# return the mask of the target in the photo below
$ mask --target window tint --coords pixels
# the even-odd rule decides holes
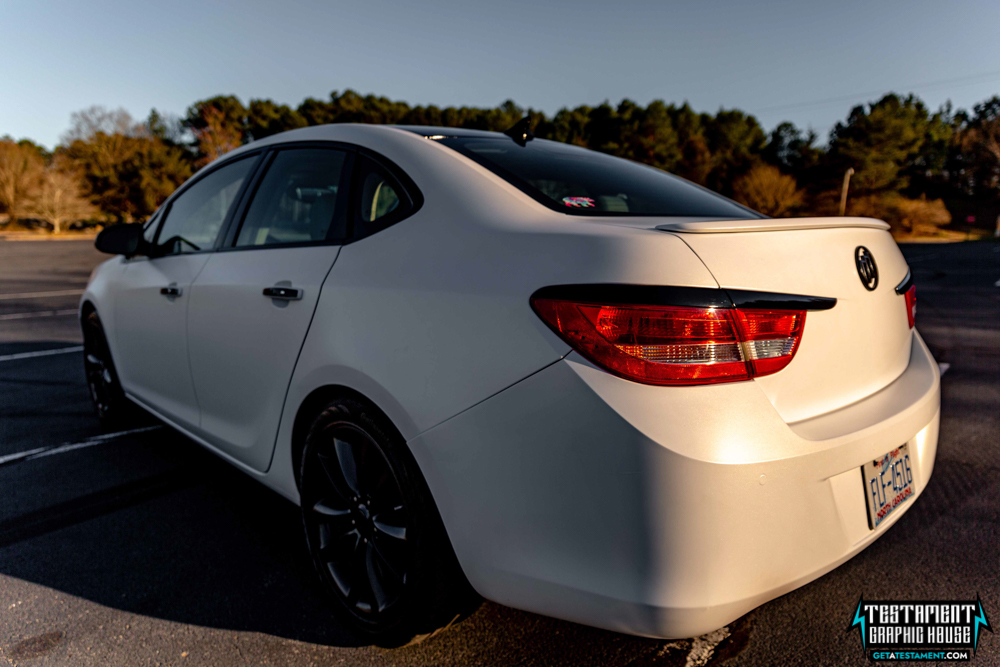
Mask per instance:
[[[354,236],[358,238],[372,234],[394,223],[409,213],[412,207],[400,183],[380,165],[366,157],[360,155],[359,160],[357,187],[358,197],[355,208],[355,223]]]
[[[241,159],[219,168],[202,178],[178,196],[172,203],[157,237],[157,242],[163,255],[193,252],[212,248],[224,221],[255,161],[256,156]]]
[[[458,138],[452,137],[439,141],[474,160],[549,207],[569,214],[599,216],[682,216],[736,219],[754,218],[758,216],[728,199],[658,169],[601,153],[552,141],[534,140],[522,147],[509,139]]]
[[[276,155],[259,186],[245,218],[236,241],[238,247],[311,242],[333,239],[343,239],[346,235],[346,220],[341,187],[347,153],[337,150],[316,148],[282,150]]]

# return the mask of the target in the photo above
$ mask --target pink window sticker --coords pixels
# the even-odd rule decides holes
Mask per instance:
[[[561,199],[565,206],[579,208],[588,208],[595,207],[596,203],[594,199],[587,197],[565,197]]]

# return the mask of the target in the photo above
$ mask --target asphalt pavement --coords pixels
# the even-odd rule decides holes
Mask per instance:
[[[844,632],[862,592],[867,599],[970,599],[979,594],[995,628],[1000,631],[1000,244],[989,242],[904,246],[918,289],[917,326],[940,363],[946,364],[940,442],[934,476],[921,498],[887,534],[852,560],[814,582],[765,605],[711,636],[671,642],[629,637],[485,603],[468,618],[420,645],[392,651],[360,644],[336,624],[318,591],[303,543],[297,508],[155,420],[133,433],[102,435],[92,411],[84,379],[76,305],[91,270],[102,258],[88,241],[0,241],[0,664],[39,665],[601,665],[644,667],[675,665],[864,665],[858,632]],[[1000,636],[984,633],[974,665],[1000,665]]]

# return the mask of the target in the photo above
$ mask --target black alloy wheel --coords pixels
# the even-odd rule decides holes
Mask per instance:
[[[310,451],[315,463],[305,470],[304,487],[310,491],[305,523],[310,543],[317,545],[316,555],[348,610],[364,623],[373,623],[389,614],[402,596],[409,567],[407,536],[409,521],[401,489],[386,458],[372,437],[355,425],[335,422],[320,433],[323,442]]]
[[[421,641],[473,611],[481,601],[463,575],[428,487],[405,442],[388,418],[366,401],[345,397],[335,400],[312,420],[299,461],[300,502],[307,543],[314,565],[331,602],[331,608],[345,626],[366,641],[389,648]]]

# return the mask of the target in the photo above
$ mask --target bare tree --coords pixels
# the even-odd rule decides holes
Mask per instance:
[[[44,169],[44,161],[39,153],[30,146],[20,145],[7,137],[0,140],[0,209],[8,214],[10,221],[16,221],[24,212],[25,207],[32,196],[37,192]]]
[[[86,109],[71,113],[70,129],[62,137],[61,143],[67,145],[76,140],[88,141],[100,132],[107,135],[141,136],[147,132],[144,124],[135,122],[128,112],[122,108],[111,110],[99,105],[95,105]]]
[[[153,108],[143,124],[148,135],[170,144],[177,145],[190,140],[181,118],[176,114],[161,112]]]
[[[780,172],[776,167],[762,164],[754,167],[746,174],[734,182],[734,199],[753,209],[770,216],[778,216],[787,215],[803,204],[803,194],[797,187],[795,179]]]
[[[31,215],[49,224],[54,234],[64,231],[64,225],[92,217],[98,213],[98,209],[82,194],[82,183],[79,175],[71,171],[60,169],[55,165],[44,171],[38,192],[32,199],[27,209]]]

